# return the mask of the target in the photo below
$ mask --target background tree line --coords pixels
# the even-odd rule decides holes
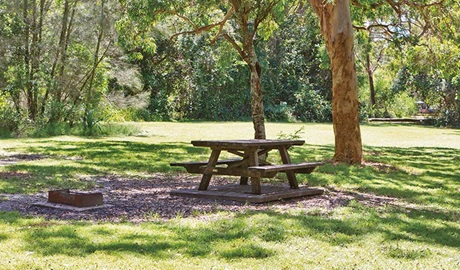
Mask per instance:
[[[92,132],[98,121],[251,120],[251,105],[249,73],[248,67],[231,44],[223,38],[215,39],[217,29],[194,35],[174,35],[189,29],[189,22],[179,16],[162,12],[173,7],[202,25],[208,25],[225,16],[218,1],[197,1],[208,4],[190,8],[176,1],[80,0],[24,0],[20,1],[0,1],[0,83],[0,122],[4,134],[22,135],[39,134],[41,130],[54,134],[66,133],[72,127],[81,128],[83,132]],[[352,15],[356,33],[355,43],[360,99],[360,113],[363,121],[368,117],[410,116],[418,113],[415,101],[422,100],[438,110],[437,119],[442,125],[458,125],[460,121],[460,76],[459,21],[460,13],[457,0],[440,7],[425,7],[430,13],[416,12],[420,7],[404,8],[399,17],[374,1],[353,1]],[[301,1],[294,6],[287,1],[281,9],[271,11],[269,20],[260,26],[254,40],[255,50],[260,65],[265,117],[270,121],[311,121],[330,122],[332,118],[332,83],[329,61],[313,9]],[[238,31],[238,25],[229,24],[227,32]]]

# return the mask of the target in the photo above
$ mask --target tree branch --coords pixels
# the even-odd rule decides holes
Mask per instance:
[[[194,34],[196,35],[206,31],[212,30],[211,29],[219,26],[219,31],[218,33],[211,43],[214,43],[222,32],[222,30],[225,24],[231,16],[233,14],[234,8],[232,7],[227,13],[223,19],[224,20],[215,23],[199,27],[188,18],[182,15],[176,13],[175,15],[184,20],[190,24],[191,24],[194,29],[194,30],[180,32],[175,34],[170,37],[170,41],[181,35],[190,34]]]
[[[234,11],[234,7],[232,6],[227,13],[224,18],[221,22],[218,33],[216,35],[211,42],[211,45],[213,45],[217,40],[222,33],[223,29],[224,26],[233,13]]]
[[[226,33],[223,34],[223,35],[226,40],[230,43],[239,54],[242,58],[242,59],[246,59],[246,56],[243,50],[236,42],[233,38]]]

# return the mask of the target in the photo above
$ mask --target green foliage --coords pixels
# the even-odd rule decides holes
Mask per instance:
[[[293,122],[296,120],[293,116],[293,112],[292,108],[288,106],[286,102],[282,102],[278,105],[274,104],[275,105],[269,105],[265,106],[265,116],[268,120],[278,122]]]
[[[82,120],[82,127],[83,125],[82,135],[87,136],[93,137],[110,136],[130,136],[139,133],[139,129],[133,126],[120,124],[110,122],[102,122],[102,117],[100,112],[93,110],[89,110],[85,113],[85,117]]]
[[[0,137],[10,137],[16,132],[18,128],[18,116],[11,107],[8,103],[6,97],[2,94],[0,94]]]
[[[413,64],[407,66],[404,78],[407,84],[406,89],[414,93],[420,100],[424,101],[439,112],[439,124],[448,125],[460,125],[460,109],[458,99],[458,94],[460,91],[460,82],[458,72],[460,60],[460,47],[451,41],[442,41],[435,37],[422,40],[423,43],[419,46],[415,46],[409,49],[405,60]]]
[[[86,111],[84,116],[82,120],[84,134],[90,136],[98,134],[101,130],[100,121],[99,117],[97,116],[97,112],[93,110],[89,110],[87,111]]]
[[[136,44],[136,49],[130,49],[133,43],[124,49],[142,55],[130,60],[140,66],[144,88],[150,92],[149,119],[159,120],[182,119],[217,120],[244,120],[250,118],[249,83],[248,70],[232,46],[223,39],[219,39],[210,47],[210,43],[216,33],[211,31],[197,35],[181,35],[174,39],[174,43],[169,39],[171,22],[175,21],[175,32],[180,32],[182,28],[189,30],[190,26],[180,19],[178,24],[174,17],[164,17],[160,20],[146,16],[143,11],[132,11],[130,23],[140,27],[150,21],[150,25],[146,29],[151,29],[150,35],[155,41],[156,47],[155,52],[147,50]],[[296,98],[294,95],[302,96],[304,89],[311,89],[325,95],[327,100],[331,100],[330,87],[330,73],[317,67],[322,64],[322,59],[316,48],[320,41],[316,23],[309,8],[297,14],[286,14],[285,3],[280,2],[261,24],[258,33],[261,38],[257,43],[259,61],[262,63],[262,86],[264,90],[266,114],[267,119],[273,121],[290,121],[294,120],[311,121],[329,121],[327,101],[309,101]],[[213,9],[208,4],[207,16],[197,15],[199,4],[187,10],[181,9],[182,14],[199,26],[221,20],[226,10]],[[238,39],[237,31],[232,23],[227,23],[226,30]],[[166,12],[161,4],[148,7],[159,13]],[[250,16],[258,16],[263,13],[262,9],[255,8]],[[302,113],[308,105],[308,113]],[[122,38],[131,39],[128,34]],[[324,80],[324,75],[328,76],[329,80]],[[305,47],[304,42],[311,45]],[[318,74],[317,70],[321,70],[322,74]]]
[[[28,136],[38,138],[50,137],[64,135],[75,135],[79,133],[79,128],[75,126],[71,126],[67,123],[48,123],[46,124],[37,124],[33,129]]]
[[[83,117],[79,109],[85,106],[98,107],[102,96],[107,91],[108,65],[104,60],[111,51],[112,19],[118,15],[111,8],[116,3],[110,0],[106,0],[102,2],[77,2],[73,3],[60,1],[30,1],[1,3],[0,28],[0,35],[3,42],[0,51],[5,57],[0,61],[0,90],[8,95],[8,99],[17,114],[26,119],[17,121],[17,135],[32,134],[35,130],[42,134],[50,133],[57,134],[64,132],[63,127],[67,125],[71,127]],[[87,31],[87,25],[95,25],[96,31]],[[16,30],[14,36],[7,33],[12,29]],[[9,16],[3,16],[4,11]]]
[[[324,61],[329,62],[328,58],[324,59],[320,49],[321,39],[310,9],[306,8],[303,14],[293,14],[287,17],[284,22],[275,33],[273,37],[262,46],[263,50],[260,54],[263,66],[266,70],[263,74],[263,87],[265,91],[266,115],[268,119],[275,121],[290,121],[294,120],[301,121],[326,122],[331,120],[331,93],[332,83],[329,70],[322,68]]]
[[[284,140],[297,140],[302,138],[305,128],[303,125],[302,127],[297,130],[296,129],[293,133],[287,134],[283,133],[285,132],[281,132],[277,135],[277,139]]]
[[[295,96],[298,100],[297,109],[297,119],[302,121],[313,122],[332,122],[332,106],[331,101],[324,100],[324,98],[317,92],[313,90],[304,91]]]

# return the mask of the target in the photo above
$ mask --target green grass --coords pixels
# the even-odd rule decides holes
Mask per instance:
[[[0,212],[0,269],[225,269],[460,269],[460,134],[458,130],[406,125],[363,125],[362,130],[366,162],[379,166],[322,166],[311,175],[299,176],[299,180],[314,186],[321,186],[354,194],[374,194],[398,199],[399,204],[392,206],[367,206],[354,199],[343,207],[333,209],[309,208],[284,212],[270,211],[220,212],[212,214],[195,213],[192,217],[135,224],[127,222],[113,223],[78,221],[45,220],[8,212]],[[0,193],[33,193],[51,188],[67,187],[83,189],[90,189],[95,185],[87,175],[119,174],[143,177],[158,173],[176,174],[179,169],[168,165],[173,161],[207,159],[208,149],[192,147],[188,141],[199,139],[218,139],[251,138],[253,133],[251,123],[144,123],[139,126],[143,131],[142,136],[87,139],[75,137],[59,137],[44,139],[2,139],[0,154],[14,152],[46,155],[47,158],[0,167]],[[293,161],[330,159],[333,155],[332,125],[322,124],[287,124],[269,123],[267,127],[269,138],[275,138],[281,132],[288,135],[305,126],[302,136],[308,143],[304,146],[291,149]]]

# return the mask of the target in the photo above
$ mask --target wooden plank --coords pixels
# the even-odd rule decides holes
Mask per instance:
[[[190,165],[188,166],[184,166],[188,173],[203,174],[223,175],[234,176],[249,177],[256,176],[254,177],[272,178],[276,176],[277,172],[275,171],[263,172],[253,171],[249,171],[243,168],[231,168],[215,167],[211,170],[206,167],[201,165],[201,166]],[[244,179],[242,183],[244,184]]]
[[[306,168],[313,168],[325,164],[322,162],[303,162],[305,163],[284,164],[275,165],[261,166],[254,166],[248,167],[249,172],[250,171],[257,171],[264,172],[277,171],[284,172],[290,170],[299,170],[299,171]]]
[[[309,174],[313,172],[316,167],[306,167],[308,168],[304,168],[292,170],[295,173]],[[282,170],[281,172],[283,172]]]
[[[242,150],[248,147],[271,147],[276,148],[283,145],[302,145],[306,142],[303,140],[196,140],[191,142],[193,146],[210,147],[217,147],[221,149],[238,149]]]
[[[196,165],[203,166],[208,164],[208,161],[200,161],[198,162],[174,162],[170,163],[170,166],[181,166]],[[221,164],[229,164],[239,162],[243,160],[239,159],[230,159],[228,160],[218,160],[216,164],[218,165]]]
[[[416,118],[369,118],[368,121],[371,122],[398,122],[405,123],[403,122],[416,123],[423,123],[424,119]]]

